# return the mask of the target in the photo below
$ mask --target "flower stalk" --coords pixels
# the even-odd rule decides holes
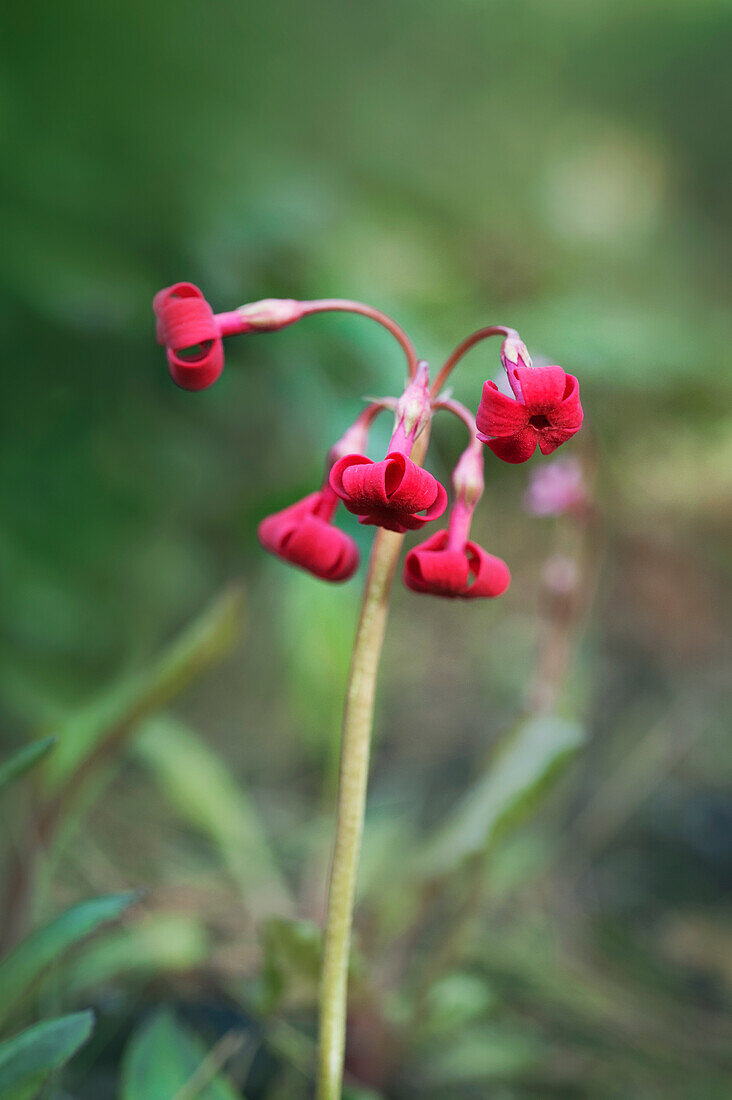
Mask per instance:
[[[377,676],[385,632],[392,586],[405,535],[380,528],[374,541],[350,666],[343,723],[335,844],[330,879],[319,997],[319,1034],[316,1100],[340,1100],[346,1035],[348,969],[357,875],[363,830]],[[425,429],[411,452],[413,461],[421,463],[426,452],[429,432]]]

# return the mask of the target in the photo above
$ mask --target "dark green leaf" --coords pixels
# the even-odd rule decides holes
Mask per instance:
[[[49,1075],[61,1066],[88,1040],[93,1027],[94,1019],[92,1011],[84,1011],[34,1025],[0,1044],[0,1097],[4,1100],[29,1100],[36,1095],[38,1090]]]

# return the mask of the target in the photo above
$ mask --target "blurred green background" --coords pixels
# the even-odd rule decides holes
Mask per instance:
[[[54,728],[81,742],[110,734],[103,758],[51,843],[38,822],[62,764],[5,804],[5,904],[19,930],[84,897],[137,887],[148,891],[103,957],[100,945],[36,994],[14,1029],[44,1008],[98,1007],[97,1032],[53,1097],[113,1098],[126,1039],[162,1003],[212,1046],[224,1036],[244,1036],[227,1068],[248,1098],[307,1097],[312,1026],[311,931],[277,963],[256,924],[269,914],[322,920],[342,697],[361,584],[330,588],[265,556],[256,542],[257,520],[318,486],[326,451],[358,411],[363,394],[399,392],[404,366],[391,337],[361,318],[319,316],[276,335],[227,340],[224,377],[198,396],[174,388],[154,339],[151,297],[181,278],[200,284],[217,311],[265,297],[357,297],[392,313],[435,367],[470,330],[494,321],[517,327],[532,351],[580,376],[587,427],[564,451],[583,458],[596,503],[584,557],[589,590],[574,619],[556,713],[586,730],[586,743],[536,813],[441,891],[406,888],[412,852],[480,777],[489,750],[516,721],[552,626],[539,579],[547,556],[577,544],[577,528],[528,516],[521,505],[530,467],[506,467],[487,454],[487,489],[474,534],[512,566],[512,589],[492,605],[440,603],[396,588],[382,674],[358,928],[368,991],[356,997],[348,1074],[360,1098],[727,1097],[732,1089],[730,1050],[732,811],[729,800],[730,333],[728,268],[732,182],[724,125],[731,99],[732,10],[728,0],[377,0],[368,3],[17,3],[4,12],[1,329],[6,361],[2,453],[2,752]],[[215,662],[197,656],[157,694],[153,680],[167,645],[233,582],[246,590],[235,643]],[[497,345],[476,349],[455,376],[455,394],[475,409],[483,379],[498,372]],[[463,440],[458,427],[437,422],[428,465],[445,483]],[[35,864],[20,917],[11,896],[30,846]],[[373,532],[345,519],[366,557]],[[136,721],[162,702],[169,711],[140,732]],[[388,437],[379,424],[373,455]]]

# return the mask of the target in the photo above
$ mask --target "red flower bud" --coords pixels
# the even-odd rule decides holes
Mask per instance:
[[[499,597],[510,585],[510,572],[505,562],[489,553],[473,541],[466,541],[461,549],[448,549],[449,531],[443,530],[437,532],[407,554],[403,576],[405,585],[416,593],[437,595],[441,597],[470,599]]]
[[[577,379],[558,366],[534,368],[519,364],[509,366],[508,379],[516,397],[512,398],[500,392],[494,382],[486,380],[476,419],[479,437],[497,456],[510,463],[521,463],[530,458],[538,444],[542,454],[550,454],[580,430],[583,417]]]
[[[353,539],[330,523],[338,503],[330,488],[326,486],[283,510],[264,519],[258,526],[258,537],[263,547],[271,553],[325,580],[338,582],[348,580],[358,568],[359,552]]]
[[[333,490],[344,502],[347,509],[358,516],[361,523],[375,525],[401,533],[418,529],[428,522],[441,516],[447,506],[447,494],[443,486],[429,473],[400,452],[391,452],[379,463],[361,455],[347,455],[337,461],[330,472],[330,484]]]
[[[169,369],[174,381],[182,388],[197,391],[207,387],[217,380],[223,370],[224,356],[220,331],[212,309],[200,290],[191,283],[181,282],[160,291],[154,298],[153,306],[157,319],[157,338],[159,343],[165,346]]]

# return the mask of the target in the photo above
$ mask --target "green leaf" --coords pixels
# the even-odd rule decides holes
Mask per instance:
[[[135,724],[167,703],[201,672],[229,649],[237,636],[240,628],[243,594],[239,586],[227,590],[164,651],[148,668],[127,677],[107,690],[87,706],[71,716],[57,731],[59,744],[46,770],[49,783],[56,789],[92,754],[108,750]]]
[[[584,742],[585,734],[580,725],[553,717],[536,717],[528,720],[506,739],[493,762],[463,799],[449,819],[427,845],[417,860],[418,872],[427,877],[442,875],[454,869],[465,859],[485,851],[505,827],[514,823],[527,813],[547,784]]]
[[[183,820],[211,840],[220,853],[223,864],[246,897],[249,909],[256,918],[276,910],[290,913],[292,904],[288,888],[278,868],[275,856],[268,843],[257,809],[232,776],[231,771],[194,731],[179,721],[162,715],[145,723],[135,737],[135,750],[155,776],[169,802]]]
[[[93,1013],[89,1010],[38,1023],[0,1044],[0,1097],[4,1100],[32,1100],[48,1076],[70,1059],[87,1040],[92,1032],[94,1021]]]
[[[23,747],[14,754],[0,766],[0,791],[16,779],[24,774],[45,756],[53,748],[57,741],[56,736],[50,736]]]
[[[62,956],[64,952],[104,923],[116,918],[138,898],[138,894],[128,893],[88,900],[70,908],[50,923],[34,931],[15,948],[0,964],[0,1022],[5,1020],[18,1001],[28,993],[50,965]]]
[[[135,1033],[127,1047],[123,1061],[120,1100],[174,1100],[179,1094],[189,1100],[230,1100],[244,1100],[222,1075],[216,1072],[218,1067],[212,1065],[210,1074],[206,1070],[207,1050],[200,1038],[178,1022],[173,1014],[166,1010],[160,1010]],[[192,1090],[189,1087],[195,1074],[195,1083],[201,1085]]]
[[[60,981],[66,998],[74,998],[90,988],[96,988],[122,975],[130,975],[145,978],[166,973],[182,973],[200,965],[207,959],[209,946],[203,927],[197,919],[181,914],[160,914],[132,923],[130,927],[115,928],[82,948],[64,968]]]

